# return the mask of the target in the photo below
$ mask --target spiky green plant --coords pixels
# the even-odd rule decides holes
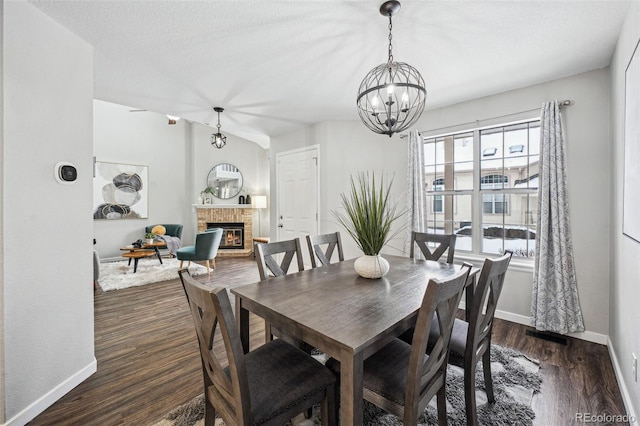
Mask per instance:
[[[341,204],[345,212],[332,211],[333,215],[355,241],[365,255],[377,255],[386,243],[400,231],[390,234],[392,223],[404,213],[397,211],[397,207],[390,198],[390,193],[393,181],[393,176],[387,184],[383,175],[377,180],[374,172],[370,173],[359,172],[355,178],[351,175],[351,186],[349,195],[341,193]]]

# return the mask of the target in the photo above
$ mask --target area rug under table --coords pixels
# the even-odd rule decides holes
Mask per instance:
[[[175,279],[179,278],[178,271],[181,262],[175,258],[163,258],[163,264],[160,264],[156,256],[145,259],[141,259],[138,263],[137,272],[133,273],[133,261],[130,266],[127,261],[109,262],[100,264],[100,278],[98,282],[103,291],[117,290],[137,286]],[[207,273],[207,268],[196,263],[192,262],[188,269],[192,276],[202,275]],[[187,262],[184,261],[183,268],[186,268]]]
[[[532,425],[535,414],[531,407],[533,394],[540,392],[542,379],[539,370],[539,362],[509,348],[492,345],[491,357],[492,363],[492,373],[496,403],[487,405],[481,362],[479,363],[476,378],[476,396],[479,424],[487,426],[521,426]],[[446,389],[448,424],[455,426],[466,426],[466,421],[463,382],[463,369],[450,365],[448,368]],[[200,395],[189,402],[176,408],[167,414],[164,419],[153,426],[202,426],[204,422],[204,396]],[[382,410],[367,401],[363,401],[363,425],[368,426],[399,426],[403,424],[401,419]],[[418,426],[438,425],[435,396],[419,418]],[[302,413],[286,425],[293,426],[311,426],[320,425],[319,406],[315,406],[311,419],[305,419]],[[217,418],[214,426],[226,426],[222,419]]]

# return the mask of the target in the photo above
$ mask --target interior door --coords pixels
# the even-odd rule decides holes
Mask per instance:
[[[278,153],[276,159],[277,198],[277,210],[276,219],[278,240],[288,240],[296,237],[300,238],[305,259],[305,267],[310,264],[306,246],[306,235],[317,235],[319,231],[318,203],[319,197],[319,146],[314,146],[296,150]]]

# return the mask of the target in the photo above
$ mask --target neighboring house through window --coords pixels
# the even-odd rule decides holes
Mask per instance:
[[[456,253],[466,251],[481,254],[499,254],[508,249],[514,251],[515,256],[532,257],[535,246],[539,152],[539,120],[529,120],[512,124],[480,128],[456,133],[425,138],[425,178],[428,202],[430,206],[426,220],[429,233],[457,233]]]

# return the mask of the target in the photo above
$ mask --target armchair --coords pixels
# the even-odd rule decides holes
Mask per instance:
[[[189,262],[194,261],[205,261],[209,276],[213,267],[215,270],[215,260],[221,240],[223,232],[222,228],[213,228],[196,235],[195,245],[179,248],[176,253],[177,259],[180,260],[180,269],[182,269],[183,263],[185,260]]]

